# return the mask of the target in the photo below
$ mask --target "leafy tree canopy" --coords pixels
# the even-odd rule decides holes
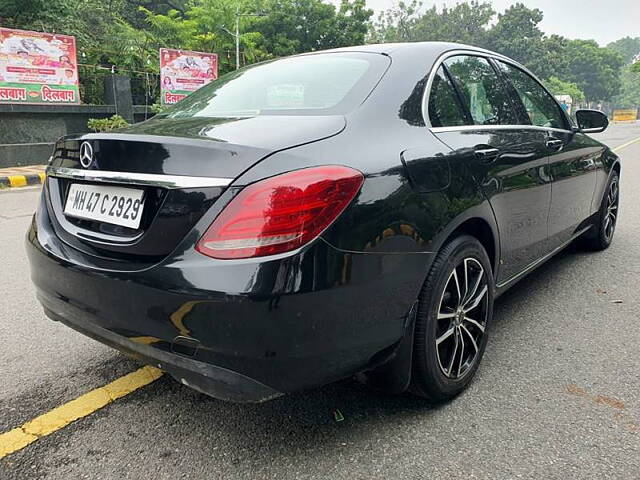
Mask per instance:
[[[607,47],[617,52],[622,55],[623,59],[626,63],[630,63],[636,58],[640,58],[640,37],[630,38],[632,37],[625,37],[614,42],[608,44]]]
[[[579,88],[577,84],[571,82],[567,82],[560,79],[552,76],[545,83],[546,87],[555,95],[570,95],[574,103],[579,103],[585,101],[585,96],[583,91]]]
[[[236,14],[240,14],[241,62],[248,63],[275,57],[309,51],[364,43],[372,10],[366,9],[365,0],[343,0],[338,7],[323,0],[111,0],[107,2],[94,0],[0,0],[0,22],[3,26],[75,35],[85,63],[110,65],[114,64],[122,68],[157,71],[159,47],[194,49],[219,53],[221,74],[235,66],[235,28]],[[256,12],[262,16],[248,16]]]
[[[470,44],[494,50],[518,60],[551,85],[575,85],[589,101],[610,100],[622,96],[632,72],[640,72],[640,62],[621,71],[621,66],[631,63],[640,50],[640,38],[625,37],[604,48],[589,40],[571,40],[558,35],[545,35],[540,28],[544,12],[517,2],[499,15],[488,1],[472,0],[449,7],[424,9],[420,0],[403,0],[371,21],[372,11],[366,7],[366,0],[342,0],[339,7],[325,0],[108,0],[0,0],[0,24],[4,26],[76,35],[81,63],[154,73],[158,72],[158,48],[163,47],[191,49],[219,53],[221,74],[235,67],[235,15],[240,14],[241,63],[245,64],[295,53],[374,42],[417,41],[448,41]]]
[[[640,69],[635,69],[630,66],[625,66],[622,70],[622,74],[620,78],[621,84],[620,93],[612,100],[616,107],[621,108],[637,108],[640,104]]]
[[[620,91],[620,79],[619,72],[624,62],[620,54],[607,48],[601,48],[594,40],[570,40],[564,51],[569,61],[568,65],[562,73],[562,77],[577,84],[584,92],[588,100],[609,100]]]
[[[542,10],[529,8],[521,3],[516,3],[497,16],[489,2],[473,1],[438,10],[434,7],[423,11],[421,2],[414,0],[409,3],[402,3],[380,14],[370,33],[370,41],[420,41],[439,40],[470,44],[497,51],[522,63],[543,79],[554,77],[563,81],[575,83],[589,101],[609,100],[620,91],[620,69],[624,62],[624,58],[619,49],[599,47],[596,42],[587,40],[570,40],[558,35],[546,36],[538,26],[544,17]],[[628,41],[622,38],[621,45],[627,45]]]

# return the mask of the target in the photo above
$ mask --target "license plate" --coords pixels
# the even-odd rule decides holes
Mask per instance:
[[[78,184],[71,184],[68,194],[64,211],[65,215],[119,225],[135,229],[139,227],[143,209],[143,196],[144,190],[111,186]]]

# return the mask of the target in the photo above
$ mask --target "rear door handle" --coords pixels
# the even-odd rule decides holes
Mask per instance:
[[[490,163],[496,160],[500,153],[500,149],[488,147],[487,148],[483,147],[476,147],[474,150],[475,156],[484,163]]]
[[[547,148],[548,148],[552,150],[557,151],[561,150],[564,146],[564,144],[563,140],[557,139],[548,139],[546,143]]]

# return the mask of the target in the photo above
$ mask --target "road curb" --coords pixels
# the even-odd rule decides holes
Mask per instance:
[[[26,186],[33,185],[43,184],[47,175],[43,172],[38,173],[27,174],[13,175],[0,175],[0,188],[14,188]]]

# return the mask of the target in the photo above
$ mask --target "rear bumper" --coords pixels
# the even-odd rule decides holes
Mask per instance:
[[[237,402],[251,402],[258,403],[278,397],[281,393],[251,378],[224,368],[194,360],[181,355],[157,349],[143,343],[139,343],[100,327],[77,316],[70,312],[63,316],[53,312],[45,306],[45,314],[53,320],[58,321],[83,334],[143,362],[157,367],[167,372],[178,381],[201,392],[222,400]],[[44,305],[52,304],[50,300],[38,294],[39,301]]]
[[[293,255],[234,261],[208,259],[193,250],[193,238],[187,237],[174,253],[158,264],[127,271],[128,263],[107,262],[74,249],[55,234],[46,210],[41,206],[28,234],[26,243],[33,283],[48,316],[106,344],[165,370],[180,381],[217,398],[235,401],[263,401],[281,394],[328,383],[374,367],[388,359],[404,335],[408,314],[417,296],[430,260],[425,255],[357,254],[339,251],[319,240]]]

